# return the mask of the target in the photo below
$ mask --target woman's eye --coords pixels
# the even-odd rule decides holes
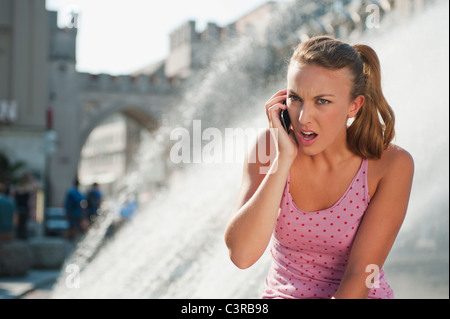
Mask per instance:
[[[300,98],[297,96],[292,95],[288,97],[290,98],[288,99],[291,99],[293,101],[300,101]]]
[[[317,100],[318,104],[327,104],[331,102],[325,99],[319,99]]]

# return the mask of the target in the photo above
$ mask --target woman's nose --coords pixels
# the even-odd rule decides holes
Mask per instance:
[[[301,108],[299,116],[299,123],[302,125],[307,125],[307,124],[311,123],[312,114],[312,110],[311,107],[305,105]]]

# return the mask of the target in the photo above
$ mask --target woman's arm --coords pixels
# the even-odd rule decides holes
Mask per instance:
[[[294,143],[295,138],[285,132],[278,117],[280,110],[287,107],[281,103],[286,97],[286,90],[282,90],[274,95],[268,102],[266,108],[270,129],[260,136],[244,162],[244,171],[242,181],[234,211],[235,212],[225,232],[225,241],[229,250],[230,258],[237,267],[244,269],[250,267],[259,259],[264,252],[270,240],[276,220],[282,195],[290,168],[296,156],[298,146]],[[276,150],[277,152],[270,151],[269,154],[277,154],[270,159],[270,168],[266,174],[260,173],[267,170],[266,163],[259,162],[258,153],[262,152],[267,154],[267,150]],[[255,163],[249,162],[249,158],[256,159]],[[273,134],[276,130],[279,134]],[[265,150],[259,150],[262,146]]]
[[[369,291],[371,287],[366,282],[371,273],[366,271],[366,267],[377,267],[381,269],[388,255],[402,224],[407,210],[412,184],[414,169],[414,162],[409,153],[398,147],[393,146],[388,149],[380,160],[385,166],[383,173],[375,193],[364,215],[353,244],[348,264],[339,288],[334,296],[336,299],[343,298],[367,298]]]
[[[225,241],[229,250],[230,257],[234,264],[242,269],[248,268],[256,262],[264,252],[270,240],[276,220],[282,195],[285,185],[291,164],[290,160],[278,156],[270,160],[271,165],[266,175],[260,173],[263,166],[260,162],[254,163],[249,163],[247,158],[244,163],[244,172],[241,185],[235,207],[233,216],[227,228],[225,235]],[[256,153],[256,147],[251,151]],[[270,139],[270,133],[266,133]]]

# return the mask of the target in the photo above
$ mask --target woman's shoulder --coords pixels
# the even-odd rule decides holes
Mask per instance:
[[[383,153],[381,159],[381,163],[388,169],[398,169],[402,167],[407,168],[411,168],[414,164],[413,158],[409,152],[401,147],[392,143]]]
[[[375,159],[370,160],[370,164],[373,175],[377,176],[379,180],[387,176],[395,176],[399,174],[410,173],[412,174],[414,170],[414,162],[413,158],[409,152],[401,147],[392,143],[390,146],[383,151],[381,158]]]

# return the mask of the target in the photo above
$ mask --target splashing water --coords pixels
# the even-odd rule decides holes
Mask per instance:
[[[80,245],[86,252],[75,254],[66,262],[81,265],[80,287],[69,289],[65,283],[65,273],[53,288],[52,297],[57,298],[260,298],[270,260],[267,254],[248,270],[239,270],[229,260],[223,237],[238,190],[242,167],[240,162],[211,164],[189,164],[172,177],[169,187],[163,190],[147,204],[100,249],[88,245],[104,235],[105,223],[97,238],[93,234]],[[449,132],[448,117],[448,1],[443,1],[399,26],[382,25],[379,34],[363,38],[360,42],[372,45],[380,57],[385,95],[396,113],[396,143],[409,151],[415,159],[416,173],[408,214],[393,250],[385,266],[387,275],[394,289],[398,286],[397,297],[408,296],[406,286],[426,294],[431,282],[426,278],[409,283],[405,279],[416,270],[403,266],[416,263],[422,265],[417,253],[427,256],[442,256],[434,266],[445,285],[448,299],[448,193]],[[268,85],[260,81],[267,70],[257,70],[257,66],[263,65],[270,54],[261,48],[246,52],[248,56],[241,61],[237,52],[248,49],[244,41],[230,51],[222,52],[226,58],[222,64],[218,62],[198,80],[198,89],[186,92],[178,118],[168,121],[186,127],[192,124],[192,119],[201,118],[203,127],[267,127],[264,108],[265,100],[285,85],[283,73]],[[129,184],[144,186],[141,173],[140,179],[131,178]],[[151,157],[144,145],[143,158],[147,161]],[[145,164],[141,163],[140,169],[145,173]],[[436,293],[446,290],[440,285]],[[113,221],[106,218],[106,226]],[[407,259],[404,264],[399,256]]]

